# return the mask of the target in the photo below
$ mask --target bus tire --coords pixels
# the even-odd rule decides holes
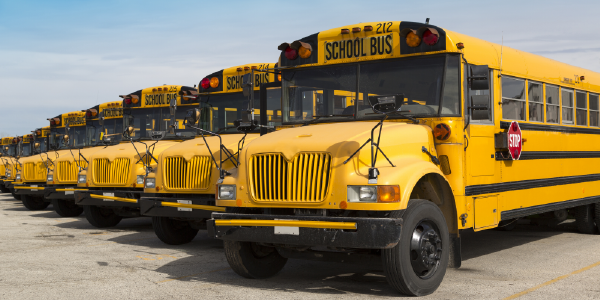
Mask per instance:
[[[403,217],[403,227],[399,242],[396,246],[390,249],[383,249],[381,255],[386,279],[391,286],[402,294],[413,296],[422,296],[431,294],[438,288],[444,277],[449,260],[450,244],[449,233],[446,221],[441,210],[431,201],[417,199],[409,200],[408,208],[403,212],[395,211],[390,214],[392,218]]]
[[[48,202],[44,202],[43,198],[35,197],[27,195],[20,195],[22,200],[21,200],[24,206],[28,209],[34,211],[38,210],[42,210],[48,207],[49,203]]]
[[[281,271],[285,265],[288,259],[281,256],[276,248],[262,246],[256,243],[248,242],[230,241],[224,240],[224,248],[227,260],[231,268],[240,276],[251,279],[260,279],[272,277]]]
[[[52,204],[54,209],[56,213],[63,217],[75,217],[81,215],[83,212],[83,208],[75,204],[74,201],[71,201],[59,199],[52,199]]]
[[[3,193],[10,193],[10,189],[3,186],[0,186],[0,191]]]
[[[13,192],[11,192],[11,193],[14,199],[15,198],[17,200],[22,200],[22,199],[21,195],[18,195]]]
[[[595,205],[594,203],[595,211],[595,221],[598,231],[600,231],[600,203],[596,203]]]
[[[95,227],[100,228],[113,227],[117,225],[121,221],[122,217],[118,216],[112,209],[93,206],[84,206],[85,216],[89,223]]]
[[[580,233],[589,234],[594,234],[596,230],[596,225],[594,221],[595,213],[594,208],[594,204],[581,206],[575,208],[575,215],[577,228]]]
[[[155,233],[160,240],[166,244],[173,245],[178,245],[185,244],[190,242],[194,239],[197,234],[199,230],[195,229],[190,226],[189,222],[185,221],[181,221],[166,217],[152,217],[152,223]]]

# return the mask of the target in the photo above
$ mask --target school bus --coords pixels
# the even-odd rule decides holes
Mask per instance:
[[[69,153],[58,158],[54,163],[56,167],[48,172],[46,186],[44,190],[44,198],[46,202],[51,202],[55,211],[61,216],[66,217],[78,216],[83,212],[83,208],[75,204],[74,197],[75,190],[86,190],[77,187],[79,171],[87,167],[90,155],[103,148],[120,142],[122,135],[122,101],[113,101],[98,105],[83,111],[67,121],[69,125],[67,144]]]
[[[14,163],[14,156],[16,156],[16,144],[12,144],[15,137],[5,137],[1,139],[0,160],[1,160],[0,169],[0,188],[3,193],[8,193],[12,191],[9,188],[11,182],[13,181],[16,174]]]
[[[476,231],[494,228],[520,217],[548,212],[564,218],[571,209],[581,232],[594,233],[600,219],[594,208],[600,200],[600,178],[594,168],[600,152],[599,104],[600,74],[424,23],[392,21],[357,24],[323,31],[290,43],[281,44],[282,107],[283,125],[305,125],[268,134],[253,140],[240,155],[241,166],[217,187],[217,206],[227,207],[227,213],[215,213],[207,225],[212,236],[222,239],[229,264],[239,275],[250,278],[262,278],[274,275],[283,268],[288,258],[343,261],[381,259],[387,280],[401,294],[426,295],[434,292],[442,281],[447,267],[460,267],[460,230],[471,228]]]
[[[11,193],[16,200],[21,200],[20,196],[15,194],[15,191],[13,187],[13,184],[16,178],[17,172],[21,169],[21,165],[18,160],[19,158],[19,144],[22,137],[17,136],[13,137],[2,138],[5,145],[3,147],[3,152],[7,155],[4,160],[5,170],[5,174],[4,185]]]
[[[78,182],[78,189],[88,189],[87,191],[75,190],[74,195],[76,204],[84,207],[86,218],[91,225],[101,228],[114,226],[118,224],[123,217],[133,217],[140,216],[138,200],[144,191],[144,181],[147,174],[156,168],[157,161],[156,157],[165,149],[184,140],[193,139],[197,130],[183,127],[183,122],[187,108],[198,107],[197,90],[192,87],[173,85],[164,85],[144,89],[125,95],[121,95],[123,111],[123,143],[107,147],[93,153],[88,159],[89,165],[79,173]]]
[[[206,229],[206,221],[214,210],[224,212],[225,208],[215,207],[215,185],[221,174],[221,170],[228,170],[237,167],[237,154],[241,147],[260,135],[258,128],[243,135],[233,124],[242,118],[241,114],[253,108],[255,118],[259,119],[261,115],[260,104],[260,88],[263,87],[266,104],[266,125],[275,125],[281,123],[280,100],[280,84],[273,72],[268,73],[261,71],[274,68],[275,64],[262,64],[250,64],[227,68],[211,74],[202,79],[198,87],[200,108],[191,110],[192,115],[199,114],[197,120],[187,121],[186,125],[210,131],[194,139],[177,144],[163,151],[158,157],[157,168],[149,173],[145,181],[144,195],[139,201],[142,215],[151,217],[155,233],[164,243],[174,245],[190,242],[197,234],[200,229]],[[242,88],[242,77],[255,69],[253,89],[254,93],[254,105],[249,108],[249,97],[244,95]],[[228,160],[221,148],[222,144],[233,158]],[[210,132],[220,134],[214,137]],[[221,158],[224,162],[221,166]]]
[[[79,111],[72,111],[48,119],[49,123],[49,131],[42,129],[39,136],[40,140],[46,140],[47,144],[47,151],[43,156],[42,154],[29,157],[23,164],[24,170],[23,174],[17,174],[22,176],[21,180],[17,179],[14,184],[15,193],[21,197],[25,207],[31,210],[41,210],[46,208],[50,204],[51,200],[45,198],[45,191],[48,181],[48,173],[53,171],[57,166],[56,162],[59,158],[72,157],[73,153],[70,149],[73,143],[77,144],[85,139],[85,112]],[[53,206],[55,210],[60,209]]]

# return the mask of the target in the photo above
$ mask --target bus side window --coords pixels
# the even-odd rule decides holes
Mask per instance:
[[[502,118],[509,120],[518,120],[525,121],[525,107],[526,103],[525,94],[525,80],[506,76],[502,76]]]

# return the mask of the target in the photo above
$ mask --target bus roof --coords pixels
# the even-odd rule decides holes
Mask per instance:
[[[289,44],[285,43],[280,46],[282,52],[280,56],[281,66],[304,66],[327,65],[384,59],[445,53],[462,53],[467,61],[471,64],[480,65],[487,65],[491,68],[501,70],[503,75],[516,76],[574,88],[600,92],[600,73],[577,67],[541,56],[493,43],[428,24],[402,21],[360,23],[331,29],[311,35]],[[415,49],[410,48],[402,35],[410,29],[417,32],[422,28],[432,28],[439,32],[439,42],[434,46],[428,46],[422,43]],[[286,59],[285,52],[285,46],[298,47],[299,42],[310,44],[312,52],[309,58]],[[460,50],[456,45],[460,43],[465,47]]]
[[[253,63],[227,68],[208,75],[201,80],[198,86],[198,93],[228,93],[241,92],[242,90],[241,83],[241,77],[244,75],[249,73],[253,70],[262,70],[276,68],[276,63]],[[259,72],[255,72],[255,80],[254,89],[259,91],[261,83],[267,83],[276,81],[277,79],[274,73]],[[211,84],[208,88],[204,88],[202,84],[203,79],[211,82]]]

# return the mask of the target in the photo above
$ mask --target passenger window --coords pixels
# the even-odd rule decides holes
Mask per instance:
[[[528,89],[529,111],[529,121],[536,122],[543,122],[543,104],[542,85],[538,83],[529,82]]]
[[[565,124],[574,124],[573,119],[574,110],[573,99],[573,90],[569,90],[567,89],[561,88],[562,108],[562,123]]]
[[[579,125],[583,126],[587,126],[587,96],[586,92],[578,91],[576,93],[576,124]]]
[[[599,96],[596,94],[589,94],[589,103],[590,117],[589,115],[590,121],[590,126],[597,127],[599,127],[600,112],[599,109]]]
[[[559,88],[556,86],[546,85],[546,123],[559,123],[559,106],[560,105],[559,98]]]
[[[525,120],[525,98],[524,94],[525,88],[525,84],[524,80],[508,77],[502,77],[502,101],[503,119],[516,120]]]

